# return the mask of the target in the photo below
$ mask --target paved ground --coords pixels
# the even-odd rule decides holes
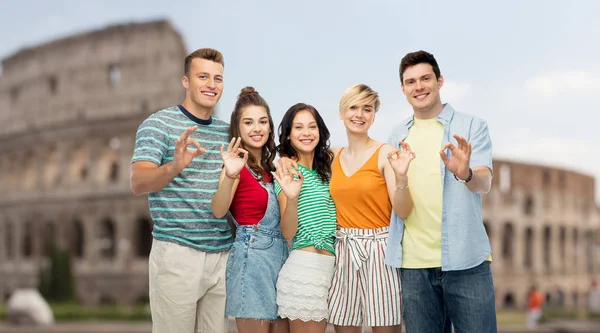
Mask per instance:
[[[104,322],[98,323],[93,322],[65,323],[60,323],[50,327],[16,327],[0,321],[0,333],[150,333],[150,323],[145,322],[139,323]],[[524,333],[528,332],[547,333],[600,333],[600,321],[564,321],[547,324],[536,330],[528,330],[521,326],[512,326],[500,327],[499,333]],[[235,325],[231,320],[229,332],[237,332]],[[326,332],[333,332],[332,326]],[[365,333],[371,332],[371,329],[365,329]]]

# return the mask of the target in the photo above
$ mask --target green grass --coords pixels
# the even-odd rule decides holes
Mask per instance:
[[[75,303],[61,303],[59,304],[50,304],[56,321],[90,321],[94,320],[103,321],[146,321],[151,319],[149,308],[141,305],[131,308],[127,308],[116,305],[110,305],[94,307],[85,307]],[[0,320],[6,319],[6,309],[0,304]]]

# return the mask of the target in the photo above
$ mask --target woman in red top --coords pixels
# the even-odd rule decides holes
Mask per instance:
[[[211,209],[214,215],[219,218],[230,212],[236,225],[236,237],[230,253],[226,271],[226,316],[236,317],[237,332],[276,332],[280,333],[289,331],[287,322],[277,318],[276,283],[278,274],[288,255],[288,246],[280,228],[280,212],[278,202],[274,192],[271,174],[275,169],[273,162],[276,154],[272,120],[268,104],[252,87],[246,87],[241,91],[231,117],[229,134],[232,139],[226,151],[221,146],[221,154],[224,165],[218,189],[212,201]]]

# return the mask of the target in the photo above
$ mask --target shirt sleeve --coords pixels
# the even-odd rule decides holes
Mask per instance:
[[[471,127],[469,143],[470,141],[472,149],[470,163],[470,167],[484,166],[488,167],[493,174],[492,153],[492,144],[489,133],[487,123],[481,119],[475,118]]]
[[[163,160],[166,155],[168,148],[168,135],[166,131],[164,123],[159,119],[155,117],[150,117],[143,122],[139,127],[136,136],[135,146],[132,159],[132,163],[140,161],[146,161],[151,162],[159,166],[163,164]]]
[[[281,191],[281,187],[277,181],[273,178],[274,189],[275,191],[276,196],[280,196],[279,195]]]

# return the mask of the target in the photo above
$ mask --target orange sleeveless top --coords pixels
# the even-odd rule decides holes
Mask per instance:
[[[378,157],[382,144],[365,163],[362,167],[349,177],[344,172],[341,166],[340,157],[342,150],[340,150],[334,160],[332,167],[332,174],[330,182],[330,192],[336,207],[338,225],[343,228],[374,229],[389,226],[392,207],[388,194],[385,180],[378,170]]]

